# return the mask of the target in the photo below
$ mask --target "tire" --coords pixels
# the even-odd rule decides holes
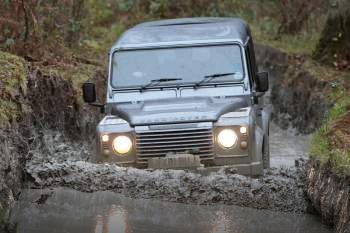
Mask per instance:
[[[263,144],[262,158],[263,162],[263,168],[266,169],[270,168],[270,161],[269,144],[269,140],[264,139]]]

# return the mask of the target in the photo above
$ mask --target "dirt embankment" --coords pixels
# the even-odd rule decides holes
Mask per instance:
[[[341,177],[332,172],[329,168],[323,167],[317,162],[313,161],[307,165],[307,174],[308,174],[306,186],[307,194],[314,208],[322,217],[322,218],[326,223],[335,227],[337,233],[350,233],[350,177]]]
[[[279,50],[263,45],[256,45],[256,54],[260,70],[265,70],[269,72],[270,82],[270,93],[267,93],[273,108],[272,113],[272,118],[281,128],[286,129],[290,127],[295,128],[298,132],[306,134],[314,132],[322,123],[331,104],[328,102],[327,95],[329,87],[329,83],[323,81],[318,77],[316,77],[303,67],[304,58],[284,53]]]
[[[79,91],[71,79],[62,77],[50,72],[42,72],[46,67],[40,68],[27,62],[21,58],[4,52],[0,52],[0,62],[2,69],[0,72],[0,149],[0,232],[11,230],[9,226],[5,224],[6,219],[9,213],[9,207],[14,200],[16,200],[20,192],[23,181],[27,179],[24,169],[26,163],[31,160],[35,151],[44,151],[45,147],[43,145],[45,134],[45,130],[54,130],[65,135],[65,140],[79,141],[83,138],[87,141],[92,139],[87,135],[92,135],[95,128],[95,123],[99,115],[97,110],[85,108],[81,105],[80,95]],[[105,81],[104,75],[98,66],[91,74],[92,79]]]

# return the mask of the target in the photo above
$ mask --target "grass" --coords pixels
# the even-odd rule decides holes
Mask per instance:
[[[21,112],[26,110],[24,103],[19,100],[18,97],[26,93],[27,89],[26,83],[27,77],[27,73],[26,62],[21,58],[17,56],[4,52],[0,52],[0,98],[0,126],[8,123],[11,119],[15,119]]]
[[[0,51],[0,127],[2,127],[10,124],[11,120],[15,120],[22,114],[30,112],[30,107],[26,105],[25,98],[27,91],[27,81],[28,73],[26,61],[21,57],[8,53]],[[53,66],[37,66],[43,75],[51,77],[50,76],[60,77],[71,82],[72,82],[73,88],[76,90],[77,96],[81,97],[81,84],[93,77],[97,69],[101,68],[98,66],[81,63],[76,64],[60,64]],[[78,99],[82,101],[80,97]]]
[[[337,89],[334,91],[333,96],[338,98],[336,102],[329,112],[328,117],[320,128],[313,137],[310,148],[310,154],[312,158],[320,160],[322,164],[329,164],[333,169],[337,173],[341,175],[350,175],[350,147],[349,142],[345,140],[339,142],[335,136],[338,130],[342,130],[343,127],[350,128],[350,125],[342,125],[336,123],[350,116],[349,111],[350,101],[350,97],[346,91],[341,91]]]
[[[69,65],[65,64],[64,66],[60,65],[61,66],[53,66],[45,67],[47,66],[38,67],[42,73],[44,75],[48,77],[59,77],[72,83],[73,89],[74,89],[76,93],[77,99],[79,102],[79,104],[83,104],[81,87],[83,83],[89,80],[93,79],[94,76],[96,71],[101,68],[101,67],[94,65],[79,63],[74,65]]]
[[[78,65],[74,65],[54,66],[47,66],[49,67],[43,66],[39,67],[39,68],[43,75],[50,77],[60,77],[66,80],[68,80],[72,82],[74,89],[80,89],[80,86],[85,82],[92,78],[96,69],[96,65],[85,64],[79,63]]]
[[[311,55],[316,47],[317,42],[320,36],[319,32],[306,33],[302,33],[298,35],[277,35],[277,32],[273,31],[269,32],[268,30],[265,30],[263,25],[254,23],[251,23],[250,26],[252,31],[252,35],[256,42],[276,48],[286,53],[291,54],[304,54]],[[279,28],[275,24],[274,29]]]

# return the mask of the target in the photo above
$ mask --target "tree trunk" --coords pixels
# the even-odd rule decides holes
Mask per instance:
[[[313,56],[319,61],[328,64],[334,64],[337,68],[342,69],[350,68],[350,0],[335,0],[332,4],[326,23],[315,51]]]

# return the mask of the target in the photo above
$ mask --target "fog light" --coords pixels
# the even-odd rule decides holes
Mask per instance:
[[[233,130],[229,129],[224,129],[219,133],[217,138],[219,143],[224,147],[226,148],[230,148],[234,146],[236,143],[237,139],[237,135]]]
[[[105,149],[103,150],[104,154],[109,154],[109,150],[107,149]]]
[[[132,143],[131,139],[127,136],[117,136],[113,141],[112,145],[115,152],[119,154],[125,154],[129,152],[132,148]]]
[[[247,133],[247,127],[243,126],[241,127],[240,128],[240,133],[245,134]]]
[[[241,149],[247,149],[247,142],[246,141],[242,141],[240,144]]]
[[[108,142],[109,140],[109,135],[105,134],[106,135],[102,135],[101,140],[102,138],[102,142]]]

